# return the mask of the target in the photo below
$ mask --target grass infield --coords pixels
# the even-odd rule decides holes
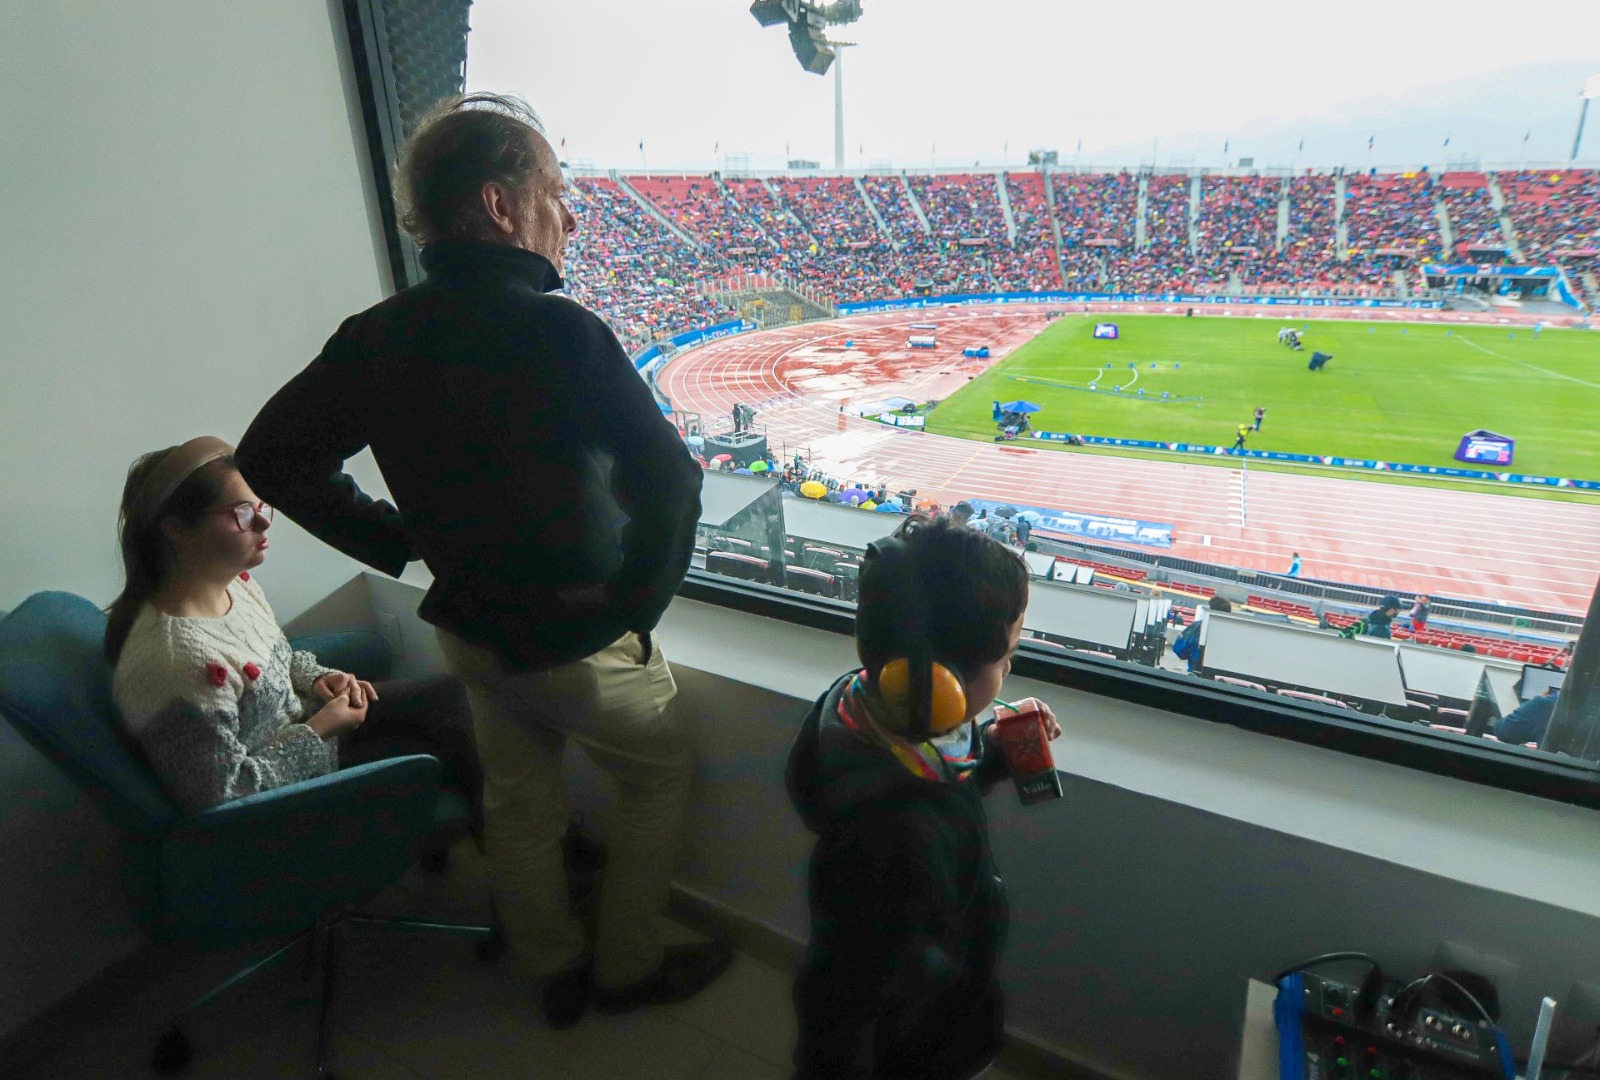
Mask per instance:
[[[1457,327],[1262,318],[1068,315],[1060,319],[930,412],[926,424],[930,432],[991,441],[996,433],[991,402],[1023,399],[1043,406],[1031,419],[1038,430],[1139,439],[1232,445],[1238,425],[1250,423],[1256,406],[1267,408],[1261,431],[1249,434],[1248,448],[1449,466],[1462,434],[1482,427],[1516,439],[1512,472],[1600,480],[1600,333],[1546,329],[1537,339],[1530,328]],[[1276,343],[1277,330],[1288,325],[1303,326],[1304,352]],[[1099,321],[1117,322],[1122,335],[1116,342],[1092,339],[1092,326]],[[1312,350],[1333,354],[1333,360],[1319,373],[1306,370]],[[1506,493],[1536,494],[1536,489],[1502,484]],[[1182,459],[1203,464],[1205,457],[1184,455]]]

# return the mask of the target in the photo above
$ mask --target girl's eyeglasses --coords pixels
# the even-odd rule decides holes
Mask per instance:
[[[258,514],[270,524],[274,516],[273,508],[264,502],[252,503],[244,502],[231,507],[212,511],[217,514],[228,514],[233,516],[238,528],[242,532],[250,531]]]

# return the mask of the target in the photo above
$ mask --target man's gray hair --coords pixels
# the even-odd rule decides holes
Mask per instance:
[[[539,166],[531,134],[544,132],[542,122],[521,97],[482,92],[443,99],[428,112],[403,146],[395,178],[401,225],[422,246],[446,239],[486,239],[489,225],[480,197],[483,184],[496,182],[521,195]]]

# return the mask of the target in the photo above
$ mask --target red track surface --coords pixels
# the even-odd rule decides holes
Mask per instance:
[[[1506,495],[1258,471],[1248,476],[1248,526],[1240,524],[1240,474],[1232,469],[1037,449],[1024,443],[992,444],[898,429],[841,412],[839,407],[900,395],[920,401],[947,396],[1045,327],[1044,311],[1005,306],[896,311],[795,326],[716,341],[671,362],[660,372],[657,383],[679,410],[701,413],[713,431],[724,426],[735,401],[756,405],[774,453],[805,452],[816,467],[840,478],[911,489],[947,504],[967,496],[1175,524],[1173,555],[1238,567],[1282,572],[1294,551],[1302,553],[1305,575],[1396,591],[1497,600],[1549,611],[1584,612],[1600,575],[1600,503],[1570,503]],[[939,324],[937,349],[908,349],[905,344],[911,322]],[[1267,321],[1335,316],[1325,309],[1275,309],[1262,313]],[[979,343],[991,347],[989,360],[962,360],[961,348]],[[1172,307],[1095,305],[1088,310],[1175,311]],[[1501,323],[1500,317],[1450,314],[1447,321]],[[1416,313],[1361,311],[1359,319],[1415,317]]]

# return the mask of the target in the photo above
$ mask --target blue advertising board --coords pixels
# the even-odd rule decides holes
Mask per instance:
[[[1511,465],[1514,454],[1514,439],[1483,429],[1479,429],[1463,435],[1455,455],[1456,460],[1499,465]]]
[[[677,348],[685,348],[756,329],[757,323],[740,319],[677,333],[669,339]],[[632,357],[632,362],[639,371],[649,371],[662,358],[659,348],[654,344]]]
[[[1453,264],[1449,265],[1437,264],[1427,264],[1422,268],[1429,276],[1505,277],[1516,278],[1555,278],[1559,276],[1559,268],[1552,266],[1527,266],[1496,264]]]
[[[1301,306],[1342,308],[1436,310],[1442,307],[1442,301],[1420,300],[1334,298],[1257,297],[1193,294],[1157,294],[1078,292],[1051,292],[963,294],[937,297],[916,297],[842,303],[836,307],[840,316],[906,309],[920,309],[950,306],[1111,302],[1177,304],[1221,304],[1233,306]]]
[[[1312,455],[1256,450],[1234,450],[1228,447],[1200,444],[1117,438],[1049,432],[1035,432],[1033,438],[1064,443],[1078,438],[1083,444],[1114,446],[1216,456],[1389,471],[1402,473],[1584,490],[1600,491],[1600,481],[1530,475],[1496,471],[1390,462],[1330,455]]]
[[[1035,530],[1059,534],[1084,537],[1099,541],[1166,548],[1171,546],[1175,525],[1084,513],[974,498],[966,500],[977,510],[988,510],[991,516],[1001,506],[1009,506],[1026,515]]]

